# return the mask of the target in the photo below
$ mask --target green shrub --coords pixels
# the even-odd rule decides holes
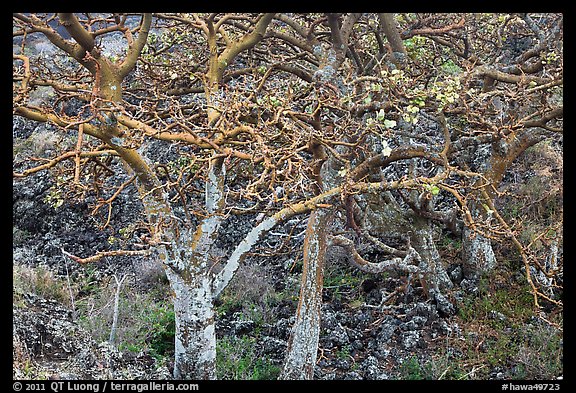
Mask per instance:
[[[432,379],[431,370],[430,364],[422,366],[416,356],[413,356],[401,363],[400,368],[400,378],[404,380],[427,380]]]
[[[217,353],[216,366],[218,379],[239,380],[276,380],[280,372],[280,367],[274,364],[268,359],[260,357],[256,351],[256,346],[257,338],[246,336],[236,337],[226,336],[217,341]]]
[[[175,325],[175,314],[171,305],[160,305],[150,311],[152,312],[148,316],[148,321],[150,328],[150,333],[147,339],[152,355],[157,357],[166,356],[174,351]]]
[[[121,289],[118,311],[118,321],[115,341],[118,345],[118,349],[133,352],[149,351],[150,355],[158,359],[172,356],[174,348],[175,324],[174,313],[167,286],[149,289],[143,294],[126,285]],[[80,324],[89,331],[96,341],[106,341],[109,337],[114,310],[114,297],[116,290],[116,285],[112,282],[107,285],[102,285],[97,292],[88,291],[86,296],[77,302],[80,316]]]

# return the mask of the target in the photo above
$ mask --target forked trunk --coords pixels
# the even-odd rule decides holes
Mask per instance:
[[[174,296],[174,302],[175,324],[176,324],[174,370],[173,374],[175,379],[202,380],[216,379],[216,343],[213,298],[210,283],[209,276],[203,275],[186,279],[168,267],[166,271]]]

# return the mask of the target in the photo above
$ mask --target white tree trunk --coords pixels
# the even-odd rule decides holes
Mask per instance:
[[[415,227],[410,238],[412,245],[422,259],[421,266],[421,270],[427,272],[429,289],[433,291],[451,288],[453,285],[447,273],[435,243],[434,241],[432,225],[428,219],[419,217],[414,217]]]
[[[304,246],[304,259],[299,301],[295,323],[289,340],[287,353],[280,379],[308,380],[313,379],[314,369],[316,363],[320,330],[320,320],[322,301],[323,275],[323,268],[327,241],[326,236],[326,230],[332,210],[326,209],[313,211],[309,219]]]
[[[176,329],[175,344],[175,359],[173,375],[175,379],[188,379],[201,380],[216,379],[216,346],[215,325],[213,303],[210,280],[208,275],[201,275],[188,279],[184,279],[182,274],[176,273],[170,268],[166,268],[166,272],[174,295],[174,308]]]
[[[470,278],[477,278],[480,273],[480,275],[490,271],[495,267],[497,263],[495,255],[493,251],[490,239],[487,238],[473,231],[472,229],[465,227],[462,234],[462,248],[463,270],[465,277]]]
[[[124,280],[126,279],[127,275],[125,275],[119,280],[116,274],[114,276],[117,286],[114,299],[113,320],[111,329],[109,337],[109,343],[113,345],[115,344],[115,340],[118,321],[119,309],[120,294]]]
[[[427,296],[435,301],[437,309],[445,315],[453,315],[455,311],[454,306],[443,294],[444,290],[454,286],[448,275],[434,241],[433,228],[429,220],[421,217],[415,217],[415,229],[410,238],[413,246],[420,256],[421,260],[419,267],[423,273],[420,273],[421,282],[423,286]]]

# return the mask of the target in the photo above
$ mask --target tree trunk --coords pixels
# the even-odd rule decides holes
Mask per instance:
[[[408,234],[411,246],[416,250],[421,260],[419,267],[423,273],[419,277],[426,295],[435,301],[438,310],[448,315],[454,314],[454,307],[441,292],[453,286],[451,281],[442,262],[434,240],[433,225],[429,218],[422,217],[401,207],[391,194],[383,194],[379,196],[372,196],[365,212],[363,227],[370,231],[377,233],[399,237]]]
[[[453,284],[449,277],[443,264],[441,258],[434,241],[433,232],[433,227],[429,219],[421,217],[414,216],[414,231],[411,232],[410,239],[411,244],[421,257],[421,261],[419,267],[424,272],[420,278],[427,296],[435,301],[437,309],[446,315],[450,315],[454,314],[454,307],[446,298],[443,294],[443,290],[451,288]]]
[[[296,319],[288,344],[287,355],[280,379],[292,379],[307,380],[312,379],[316,362],[320,329],[320,319],[322,302],[323,270],[327,239],[327,229],[332,213],[330,209],[320,209],[312,212],[308,223],[304,245],[303,268],[299,300]]]
[[[379,13],[380,26],[386,37],[390,45],[390,48],[392,52],[392,60],[397,67],[402,68],[406,65],[406,51],[395,20],[393,13]]]
[[[166,271],[173,292],[174,300],[175,326],[176,330],[174,370],[173,374],[175,379],[200,380],[216,379],[216,342],[213,300],[211,289],[211,282],[208,275],[204,274],[189,278],[185,278],[168,267]]]
[[[433,228],[429,219],[421,217],[414,216],[414,225],[415,229],[411,233],[410,239],[412,245],[427,266],[427,270],[429,273],[428,283],[430,288],[443,289],[451,288],[453,285],[441,261],[441,258],[434,241],[433,234]]]
[[[474,279],[478,278],[478,275],[486,273],[490,271],[495,267],[497,263],[495,255],[493,251],[490,239],[487,238],[475,232],[472,229],[465,226],[462,235],[462,249],[463,271],[464,276],[469,279]],[[472,211],[474,220],[482,220],[481,215]]]

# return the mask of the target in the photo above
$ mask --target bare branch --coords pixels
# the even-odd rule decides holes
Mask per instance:
[[[61,250],[64,255],[67,256],[76,262],[80,264],[86,264],[96,262],[105,257],[124,256],[147,256],[151,254],[151,250],[148,249],[144,250],[123,250],[103,251],[99,251],[94,255],[86,258],[82,258],[69,253],[62,248]]]
[[[152,18],[152,13],[145,13],[142,17],[141,25],[139,29],[138,38],[134,42],[130,44],[125,58],[119,67],[119,73],[123,79],[132,69],[133,69],[147,41],[148,36],[150,29]]]
[[[341,235],[331,237],[332,244],[346,248],[351,254],[350,262],[362,271],[370,273],[383,273],[381,272],[396,270],[411,273],[420,273],[420,268],[416,265],[412,265],[412,261],[417,261],[421,258],[411,246],[403,259],[398,257],[378,262],[370,262],[363,258],[357,251],[353,241],[350,240]]]
[[[93,35],[86,30],[80,23],[73,13],[59,13],[59,17],[62,25],[63,25],[73,38],[85,51],[90,52],[94,49],[95,41]]]

